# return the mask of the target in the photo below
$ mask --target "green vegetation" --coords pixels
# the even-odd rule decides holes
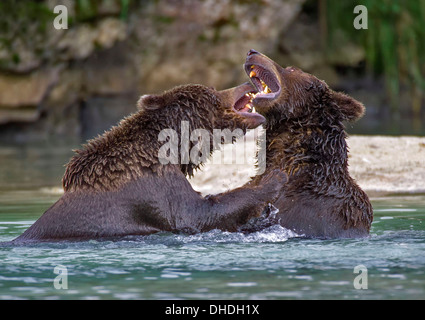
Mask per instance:
[[[53,12],[43,3],[32,1],[5,0],[7,1],[0,1],[0,51],[4,50],[3,54],[10,53],[8,57],[0,57],[0,68],[10,63],[15,64],[19,64],[21,60],[21,56],[14,50],[14,44],[18,43],[21,47],[29,47],[34,48],[34,53],[39,53],[43,51],[42,47],[38,45],[40,38],[43,38],[48,25],[54,17]]]
[[[38,56],[43,56],[46,50],[45,41],[48,32],[53,20],[56,16],[48,6],[46,1],[39,1],[31,0],[27,1],[15,0],[0,0],[0,68],[6,68],[12,65],[17,65],[22,61],[21,54],[26,47]],[[101,14],[109,14],[117,16],[124,20],[127,20],[131,4],[136,2],[131,0],[76,0],[69,13],[68,20],[70,27],[79,22],[93,22],[97,20]]]
[[[320,0],[319,7],[321,25],[326,27],[322,29],[322,36],[325,40],[327,49],[331,50],[338,45],[335,35],[342,32],[351,40],[362,46],[365,50],[367,67],[376,74],[382,74],[385,78],[386,86],[394,119],[398,119],[401,111],[399,98],[402,87],[409,91],[411,108],[410,112],[416,121],[413,125],[420,126],[420,119],[421,109],[424,97],[423,92],[425,85],[425,0],[404,1],[385,0],[381,1],[369,0],[358,1]],[[356,16],[353,12],[355,5],[364,5],[368,10],[368,29],[358,30],[354,28],[353,21]]]
[[[120,15],[121,19],[126,20],[128,16],[128,12],[131,0],[77,0],[75,4],[76,16],[77,20],[82,21],[87,21],[96,19],[98,14],[98,9],[100,5],[107,3],[112,3],[120,7]]]

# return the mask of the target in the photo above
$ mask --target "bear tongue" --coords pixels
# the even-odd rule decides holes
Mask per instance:
[[[258,93],[250,92],[248,92],[237,101],[234,106],[234,110],[240,113],[255,113],[255,109],[252,104],[252,101]]]

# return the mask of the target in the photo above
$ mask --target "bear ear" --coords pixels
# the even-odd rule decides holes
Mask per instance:
[[[165,102],[163,97],[159,95],[155,95],[151,94],[149,95],[145,95],[141,96],[137,103],[137,108],[140,110],[154,110],[159,108],[163,106]]]
[[[347,95],[339,92],[333,92],[332,96],[334,101],[338,106],[345,119],[343,119],[351,122],[355,121],[359,119],[363,116],[365,112],[365,108],[362,103]]]

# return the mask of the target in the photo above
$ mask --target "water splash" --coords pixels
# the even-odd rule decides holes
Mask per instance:
[[[269,243],[284,242],[293,237],[299,237],[296,233],[279,225],[274,225],[259,231],[251,233],[233,232],[229,232],[218,230],[213,230],[205,233],[201,233],[193,235],[176,235],[174,240],[185,244],[190,243],[208,242],[215,243],[264,243],[271,242]]]

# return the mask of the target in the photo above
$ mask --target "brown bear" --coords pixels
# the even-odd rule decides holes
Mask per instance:
[[[244,130],[257,127],[265,121],[263,116],[253,113],[246,105],[249,99],[247,93],[253,92],[252,86],[247,83],[231,89],[219,91],[200,85],[186,85],[177,87],[162,94],[142,96],[138,103],[139,111],[124,119],[115,127],[87,143],[68,163],[63,179],[64,195],[14,242],[39,241],[80,240],[120,237],[130,235],[145,235],[161,231],[180,232],[200,232],[215,229],[234,231],[254,217],[262,212],[269,202],[276,199],[286,177],[282,173],[274,172],[268,176],[266,184],[236,189],[219,195],[204,198],[192,188],[186,177],[202,164],[179,158],[179,163],[163,163],[158,155],[159,150],[165,143],[159,137],[163,129],[172,130],[178,135],[179,148],[183,143],[180,133],[184,124],[192,130],[202,128],[212,136],[214,129]],[[196,144],[191,140],[191,146]]]
[[[331,90],[325,82],[294,67],[282,67],[261,53],[251,50],[247,56],[244,68],[259,93],[251,95],[251,104],[258,112],[266,117],[266,169],[263,175],[256,176],[250,184],[262,185],[262,179],[276,169],[281,170],[288,175],[288,179],[278,200],[273,203],[279,211],[274,218],[280,225],[306,237],[327,238],[362,237],[367,236],[373,219],[373,210],[367,195],[350,176],[348,169],[348,151],[343,121],[355,121],[363,115],[365,108],[361,103],[345,94]]]

